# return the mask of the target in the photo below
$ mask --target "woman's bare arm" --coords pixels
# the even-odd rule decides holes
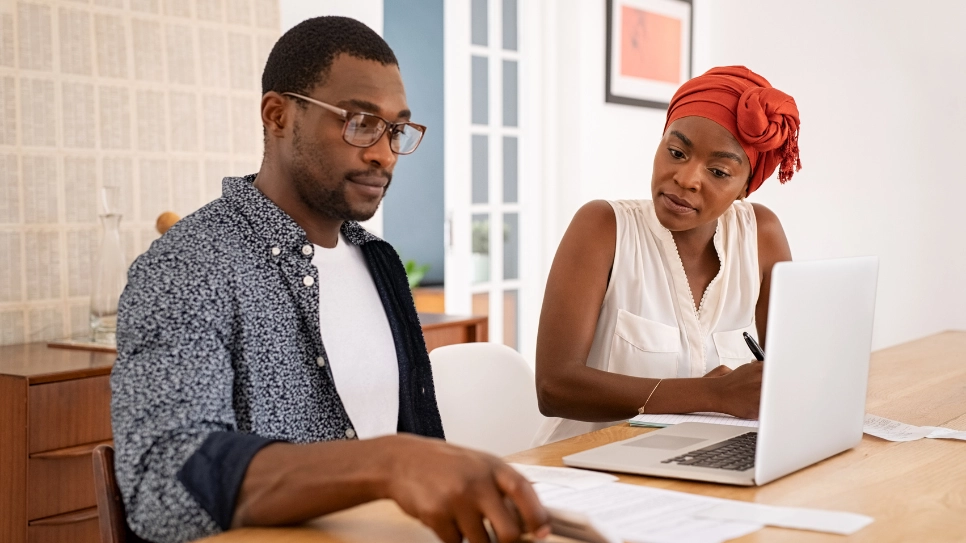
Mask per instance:
[[[764,348],[766,337],[768,305],[770,296],[770,284],[772,268],[776,263],[784,261],[791,261],[792,257],[789,244],[777,215],[766,207],[760,204],[752,204],[756,216],[758,236],[758,250],[761,279],[760,293],[756,307],[756,326],[760,343]]]

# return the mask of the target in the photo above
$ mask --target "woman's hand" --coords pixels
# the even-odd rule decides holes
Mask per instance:
[[[716,401],[717,407],[715,411],[732,415],[736,417],[748,419],[758,419],[763,366],[763,362],[753,361],[732,370],[724,366],[719,366],[704,376],[715,380]]]

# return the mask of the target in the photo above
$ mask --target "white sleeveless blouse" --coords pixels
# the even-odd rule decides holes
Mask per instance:
[[[713,242],[720,260],[720,270],[704,292],[699,308],[695,308],[689,284],[671,232],[659,223],[651,200],[624,200],[610,202],[616,216],[616,247],[611,277],[603,301],[586,365],[598,369],[636,377],[659,378],[699,377],[721,364],[734,368],[753,358],[741,334],[746,331],[757,339],[755,312],[760,286],[756,219],[751,203],[737,201],[718,220]],[[595,423],[550,417],[533,439],[536,446],[614,425],[622,421]]]

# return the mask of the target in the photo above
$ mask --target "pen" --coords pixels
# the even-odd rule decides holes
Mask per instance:
[[[744,339],[750,350],[755,357],[757,361],[764,361],[764,352],[752,336],[748,332],[743,332]]]

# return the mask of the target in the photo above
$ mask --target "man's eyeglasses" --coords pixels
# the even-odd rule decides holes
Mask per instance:
[[[389,129],[390,135],[390,147],[393,152],[400,155],[406,155],[412,153],[418,146],[426,130],[425,126],[409,122],[393,123],[373,114],[358,112],[351,112],[299,94],[285,91],[284,95],[296,98],[321,107],[340,116],[345,122],[342,133],[343,139],[350,145],[362,148],[367,148],[376,144]]]

